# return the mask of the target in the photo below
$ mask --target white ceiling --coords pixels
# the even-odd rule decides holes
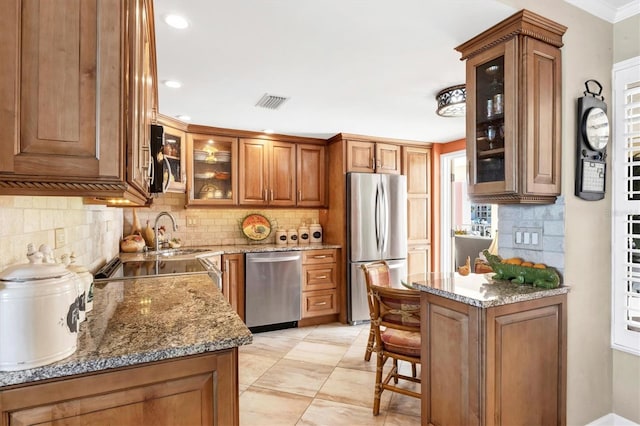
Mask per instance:
[[[180,89],[172,89],[160,84],[159,91],[160,112],[169,116],[190,115],[192,123],[228,128],[259,131],[269,128],[277,133],[326,138],[340,132],[423,141],[446,142],[465,137],[464,118],[445,118],[437,116],[435,96],[442,88],[464,83],[465,69],[454,47],[517,11],[497,0],[267,0],[155,0],[157,57],[159,81],[178,80],[184,84]],[[266,93],[291,98],[277,110],[259,108],[254,105]],[[176,30],[165,24],[162,18],[169,13],[180,13],[188,19],[190,26],[185,30]],[[614,3],[626,0],[600,0]]]

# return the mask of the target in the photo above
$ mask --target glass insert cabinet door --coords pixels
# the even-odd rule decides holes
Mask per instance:
[[[487,50],[467,61],[467,138],[474,138],[467,145],[470,192],[488,192],[503,193],[515,190],[514,161],[515,157],[514,124],[516,107],[515,102],[515,42],[507,42]]]
[[[188,148],[190,155],[188,177],[189,182],[188,193],[188,205],[212,205],[221,204],[225,205],[236,204],[237,200],[237,138],[225,136],[212,135],[190,134]]]

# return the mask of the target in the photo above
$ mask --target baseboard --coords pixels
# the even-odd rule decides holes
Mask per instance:
[[[613,413],[610,413],[606,415],[587,424],[586,426],[640,426],[636,423]]]

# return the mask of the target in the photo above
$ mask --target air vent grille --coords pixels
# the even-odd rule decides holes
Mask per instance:
[[[282,104],[288,100],[289,98],[281,96],[272,95],[265,93],[261,98],[256,104],[257,107],[260,107],[274,110],[279,108]]]

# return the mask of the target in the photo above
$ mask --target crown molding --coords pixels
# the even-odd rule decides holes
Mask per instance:
[[[565,0],[565,2],[569,3],[595,16],[605,20],[611,23],[616,23],[640,13],[640,0],[632,0],[620,7],[615,7],[610,3],[605,0]]]

